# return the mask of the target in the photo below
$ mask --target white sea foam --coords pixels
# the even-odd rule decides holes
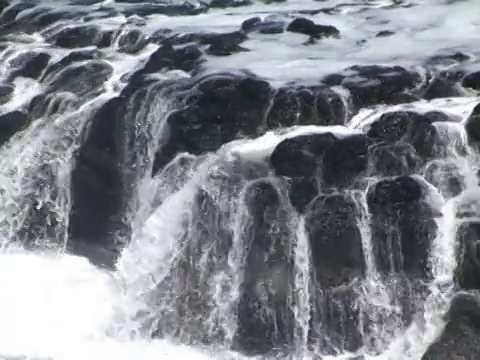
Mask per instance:
[[[225,359],[228,354],[220,355],[210,353],[206,350],[195,349],[163,340],[129,339],[109,335],[109,330],[121,305],[120,300],[120,289],[114,274],[99,269],[92,265],[84,258],[57,253],[28,253],[20,249],[11,249],[0,253],[0,358],[16,358],[68,360],[100,359],[104,360],[169,359],[185,359],[198,360]]]
[[[130,318],[143,306],[144,293],[159,282],[151,276],[164,274],[168,269],[159,269],[159,262],[166,266],[175,254],[181,218],[186,215],[199,179],[194,179],[150,215],[122,255],[116,271],[109,272],[96,268],[85,259],[57,252],[37,253],[9,247],[0,253],[0,357],[29,357],[33,359],[78,360],[190,359],[195,360],[244,358],[240,355],[211,348],[199,349],[177,344],[167,340],[149,340],[138,333],[139,325]],[[256,1],[255,5],[224,10],[218,9],[194,16],[175,16],[153,15],[138,22],[145,22],[143,29],[148,36],[160,29],[170,28],[180,32],[225,32],[238,30],[241,23],[250,17],[274,14],[287,18],[304,16],[318,23],[336,26],[341,32],[340,39],[325,39],[308,46],[302,45],[307,39],[306,35],[288,33],[272,35],[251,34],[243,46],[250,50],[227,57],[209,57],[206,70],[247,68],[278,83],[295,79],[310,80],[358,64],[388,64],[416,66],[432,56],[460,51],[477,56],[480,37],[480,17],[476,0],[454,2],[451,6],[448,1],[426,0],[409,1],[414,6],[385,9],[393,3],[387,0],[364,1],[348,4],[340,0],[315,1],[293,0],[271,4]],[[269,156],[277,144],[290,137],[306,134],[331,132],[339,137],[357,134],[385,111],[409,109],[421,112],[436,110],[446,111],[458,122],[444,127],[445,133],[456,135],[479,99],[468,97],[419,102],[395,106],[380,106],[362,110],[344,127],[303,126],[268,132],[259,138],[236,141],[225,145],[218,153],[222,156],[238,155],[251,160],[262,160]],[[458,199],[442,199],[440,209],[443,215],[438,221],[440,230],[435,243],[433,262],[436,278],[424,316],[429,326],[425,328],[416,323],[403,335],[393,340],[385,352],[375,357],[366,355],[367,359],[387,360],[398,359],[416,359],[442,327],[441,314],[448,299],[440,291],[444,285],[450,283],[454,264],[452,231],[455,221],[453,214]],[[17,200],[25,186],[23,171],[36,159],[58,160],[50,149],[59,135],[46,131],[35,139],[18,136],[10,146],[2,148],[1,175],[11,162],[19,174],[15,181],[2,183],[3,197]],[[38,34],[9,36],[10,46],[0,54],[0,79],[8,75],[8,62],[23,52],[38,50],[48,52],[54,61],[70,53],[45,43],[46,32],[57,31],[72,23],[65,19]],[[151,45],[136,55],[119,54],[112,47],[101,50],[114,70],[105,91],[97,101],[102,102],[118,93],[124,85],[123,76],[138,69],[156,47]],[[21,108],[44,89],[36,80],[16,78],[12,100],[0,107],[0,114]],[[467,190],[459,199],[477,200],[478,192],[472,159],[464,159],[458,163],[467,176]],[[302,237],[301,250],[297,255],[301,266],[296,271],[301,284],[308,283],[308,246],[303,229],[299,229],[297,236]],[[67,5],[55,0],[41,1],[42,6],[55,6],[63,9],[92,11],[101,7],[128,7],[108,0],[94,5]],[[107,18],[93,18],[84,23],[98,25],[105,29],[116,29],[131,20],[121,14]],[[309,314],[307,301],[300,302],[296,315],[301,336],[298,341],[304,343]],[[85,123],[84,118],[69,119],[54,120],[64,130],[80,132]],[[311,15],[305,13],[341,4],[340,11],[332,16],[321,12]],[[71,170],[71,156],[58,161],[59,173]],[[382,38],[374,35],[382,30],[395,31],[393,36]],[[7,201],[1,215],[8,218],[12,203]],[[372,303],[390,305],[379,293]],[[465,139],[462,133],[451,138],[465,145]],[[325,359],[347,359],[351,353]],[[299,296],[309,296],[308,289],[300,289]],[[74,151],[73,147],[62,148],[62,154]],[[308,360],[311,355],[303,354],[298,359]],[[49,119],[42,119],[41,124],[50,124]],[[365,241],[369,241],[368,231],[364,232]],[[60,206],[59,211],[69,210]]]

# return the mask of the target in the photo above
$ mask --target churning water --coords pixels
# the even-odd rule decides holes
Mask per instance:
[[[243,283],[250,272],[258,274],[255,290],[266,318],[272,317],[269,300],[286,297],[285,306],[292,312],[293,346],[258,358],[315,359],[327,352],[323,359],[352,359],[362,354],[366,359],[419,359],[443,328],[442,316],[452,299],[455,262],[455,236],[458,208],[479,198],[477,175],[480,154],[468,144],[464,124],[479,99],[470,96],[415,102],[405,105],[380,105],[361,110],[343,126],[296,126],[267,131],[259,137],[229,142],[216,151],[201,155],[178,154],[164,169],[151,178],[154,154],[164,135],[166,118],[178,105],[167,92],[148,98],[135,115],[135,146],[141,150],[131,171],[136,185],[122,215],[132,231],[126,235],[119,232],[117,242],[123,248],[113,268],[96,267],[85,258],[69,254],[69,215],[72,208],[71,175],[92,114],[123,89],[125,75],[141,67],[157,47],[150,45],[135,55],[119,52],[116,44],[101,50],[112,69],[105,83],[77,93],[74,101],[65,93],[54,93],[50,106],[63,108],[63,112],[46,108],[41,116],[0,147],[0,357],[6,359],[116,359],[243,359],[248,357],[232,350],[235,341]],[[405,310],[398,295],[401,279],[383,276],[377,265],[372,237],[372,215],[367,204],[367,192],[383,175],[368,172],[359,188],[338,190],[354,204],[355,223],[359,230],[365,265],[365,277],[354,285],[354,305],[358,313],[362,346],[352,354],[322,324],[325,319],[311,307],[324,296],[312,270],[312,260],[306,216],[297,212],[286,195],[285,183],[275,177],[264,161],[283,140],[304,134],[333,133],[338,139],[367,132],[370,125],[384,113],[401,109],[417,111],[441,110],[450,115],[449,121],[435,124],[445,146],[442,153],[434,157],[414,175],[427,189],[426,201],[433,210],[437,231],[428,255],[432,279],[408,290],[414,304],[405,327]],[[145,34],[152,35],[160,26],[184,32],[235,31],[247,17],[276,13],[279,18],[286,14],[317,9],[320,5],[340,9],[332,15],[319,12],[309,17],[318,22],[332,24],[342,32],[342,39],[327,39],[315,51],[298,43],[296,34],[253,36],[243,45],[252,51],[207,59],[206,71],[247,68],[277,84],[337,72],[351,65],[392,63],[415,67],[428,57],[448,51],[476,52],[480,36],[480,14],[476,1],[409,1],[417,6],[391,7],[395,1],[362,1],[360,5],[330,1],[314,3],[302,0],[210,11],[204,14],[172,17],[162,15],[142,16],[114,13],[106,17],[103,9],[122,9],[127,4],[108,1],[91,5],[49,0],[19,13],[18,24],[38,7],[57,7],[66,11],[54,24],[33,33],[18,31],[5,37],[0,48],[0,77],[7,80],[19,55],[38,49],[48,53],[55,62],[72,51],[48,45],[47,36],[78,21],[70,13],[85,12],[84,21],[104,29],[116,29],[141,21]],[[271,246],[262,261],[253,261],[247,250],[252,244],[257,210],[252,203],[252,189],[264,186],[273,190],[276,206],[265,210],[269,223],[263,234],[282,247]],[[11,98],[0,106],[0,114],[17,110],[45,91],[49,81],[17,76]],[[358,51],[350,50],[360,39],[382,29],[389,22],[396,33],[393,42],[380,37]],[[320,340],[312,345],[309,341],[312,314],[319,317]],[[190,75],[172,71],[156,76],[163,81],[177,81]],[[452,175],[446,168],[454,168],[462,189],[453,193],[449,185]],[[42,227],[32,220],[31,208],[43,209]],[[278,257],[294,259],[287,265],[271,260]],[[392,257],[388,261],[392,269],[404,260]],[[259,268],[245,270],[254,262]],[[391,238],[392,255],[396,240]]]

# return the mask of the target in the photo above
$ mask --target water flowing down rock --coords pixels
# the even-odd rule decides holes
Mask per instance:
[[[478,360],[480,333],[478,316],[480,215],[480,66],[478,4],[473,0],[292,1],[210,0],[66,0],[62,1],[0,0],[0,291],[0,359],[144,359],[245,360],[249,359],[304,360],[309,359]]]
[[[367,202],[372,215],[372,238],[375,260],[379,269],[382,273],[403,272],[414,278],[430,278],[429,259],[429,250],[436,235],[437,227],[433,217],[435,212],[425,200],[425,189],[419,181],[408,175],[380,181],[374,185],[367,195]]]
[[[332,194],[321,194],[310,204],[305,216],[306,228],[310,242],[315,281],[318,285],[318,289],[313,296],[314,302],[313,306],[314,312],[312,319],[312,333],[313,341],[320,341],[324,348],[324,353],[335,353],[335,349],[342,349],[350,351],[356,351],[361,345],[360,321],[353,284],[365,277],[366,266],[360,230],[357,221],[360,212],[353,198],[346,194],[336,193]]]
[[[288,225],[288,213],[282,205],[282,200],[274,186],[269,182],[260,181],[252,184],[246,191],[245,195],[251,221],[248,227],[248,239],[246,261],[246,267],[238,311],[239,325],[236,335],[236,346],[243,352],[250,354],[266,353],[279,348],[291,346],[293,338],[293,314],[290,306],[292,290],[293,271],[291,235]]]

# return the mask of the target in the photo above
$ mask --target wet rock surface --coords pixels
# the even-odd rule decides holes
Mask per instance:
[[[459,287],[466,290],[480,290],[480,283],[478,280],[478,274],[480,270],[479,253],[480,229],[480,223],[473,221],[464,221],[459,226],[456,234],[458,241],[457,257],[456,280]]]
[[[269,84],[264,80],[251,76],[234,76],[221,74],[193,80],[191,92],[184,101],[186,106],[174,112],[168,117],[167,122],[169,129],[169,140],[157,155],[156,168],[160,167],[176,153],[184,151],[194,154],[200,154],[205,152],[217,150],[224,143],[245,137],[252,137],[259,134],[261,130],[265,129],[265,113],[268,106],[271,89]]]
[[[237,349],[250,355],[266,353],[275,348],[291,346],[293,338],[292,325],[294,321],[294,315],[288,305],[289,299],[292,289],[293,260],[291,250],[286,245],[290,236],[288,226],[288,214],[282,206],[282,200],[274,187],[268,182],[259,181],[247,189],[246,198],[251,218],[251,225],[249,229],[246,264],[249,269],[244,280],[238,309],[239,323],[235,340]],[[277,231],[271,231],[272,227],[277,227]]]
[[[479,313],[480,307],[478,291],[471,293],[460,293],[453,299],[446,317],[446,325],[441,334],[433,344],[429,348],[423,356],[421,360],[443,360],[459,358],[470,359],[477,358],[480,354],[480,345],[479,341],[480,331],[480,320]]]
[[[308,208],[306,215],[306,227],[311,244],[313,265],[316,271],[316,277],[323,288],[333,288],[349,284],[357,278],[363,277],[365,272],[365,263],[360,232],[356,220],[358,212],[355,201],[346,194],[339,193],[335,194],[322,194],[315,198]]]
[[[277,89],[272,99],[272,103],[267,116],[267,124],[269,128],[273,129],[281,127],[297,125],[343,125],[346,121],[348,111],[344,102],[340,94],[327,87],[319,85],[313,86],[305,86],[294,84]]]
[[[465,124],[467,134],[472,145],[477,146],[479,146],[478,145],[480,141],[480,105],[476,105],[478,106],[475,106],[467,120],[466,125]]]
[[[324,83],[330,86],[336,86],[341,85],[350,91],[352,99],[353,105],[357,107],[363,107],[375,104],[390,104],[403,103],[416,100],[418,98],[411,92],[421,83],[421,79],[420,75],[416,73],[399,66],[388,67],[382,66],[354,66],[345,70],[347,74],[343,73],[329,75],[323,79]]]
[[[0,115],[0,144],[4,143],[9,139],[16,133],[28,127],[31,120],[30,116],[26,113],[16,110],[11,112]]]
[[[308,35],[312,38],[316,39],[324,37],[337,37],[340,35],[340,31],[333,26],[329,25],[324,25],[316,24],[312,21],[305,18],[297,18],[287,25],[286,31]]]
[[[38,78],[42,73],[45,68],[48,64],[50,59],[50,55],[45,53],[26,53],[12,60],[11,65],[14,69],[10,75],[10,80],[17,77]]]
[[[315,189],[319,186],[324,187],[342,188],[348,185],[367,169],[368,157],[368,139],[363,135],[353,135],[345,137],[337,137],[331,133],[322,133],[305,135],[289,138],[279,143],[274,150],[270,158],[270,162],[277,175],[293,179],[290,194],[291,202],[299,209],[303,209],[316,195]]]
[[[439,142],[439,138],[436,130],[432,123],[432,119],[427,116],[412,112],[404,111],[406,112],[392,112],[383,114],[380,118],[371,125],[367,135],[374,143],[391,144],[408,144],[412,145],[416,152],[423,158],[433,157],[437,152],[435,147]]]
[[[278,34],[284,32],[287,25],[285,19],[274,16],[267,16],[263,18],[259,17],[253,17],[246,20],[241,24],[241,30],[248,33],[251,32],[257,32],[261,34]]]
[[[386,274],[403,272],[413,278],[423,278],[427,279],[431,276],[429,266],[429,252],[437,232],[437,226],[434,220],[434,212],[429,203],[424,200],[426,193],[425,187],[416,179],[409,176],[402,176],[394,178],[382,180],[376,183],[367,194],[367,203],[372,216],[372,239],[373,251],[377,265],[382,274]]]
[[[471,104],[471,114],[443,111],[460,97],[479,95],[478,54],[443,51],[416,55],[417,43],[407,35],[413,59],[400,56],[396,48],[405,32],[394,23],[410,5],[400,0],[381,6],[376,2],[344,3],[321,1],[312,9],[292,10],[287,3],[267,1],[257,13],[255,1],[241,0],[170,2],[129,0],[65,2],[65,6],[40,5],[34,1],[9,3],[0,1],[0,75],[0,151],[7,151],[14,136],[30,128],[35,136],[32,146],[47,147],[40,133],[60,135],[47,137],[51,147],[72,150],[72,167],[64,158],[33,170],[34,185],[55,195],[42,202],[39,193],[29,192],[17,239],[35,249],[38,234],[61,240],[60,228],[67,228],[67,251],[88,258],[96,265],[113,269],[121,250],[143,242],[171,244],[179,252],[164,260],[151,247],[145,256],[153,279],[145,300],[157,314],[137,314],[148,337],[173,338],[189,345],[224,346],[249,356],[292,355],[295,346],[312,349],[319,356],[359,352],[351,359],[378,355],[429,307],[429,295],[445,291],[433,279],[439,271],[434,254],[447,207],[465,195],[475,181],[468,173],[478,170],[472,155],[480,146],[480,105]],[[453,298],[444,331],[421,360],[478,357],[477,295],[462,293]],[[454,276],[454,290],[480,290],[479,225],[475,206],[466,205],[454,215],[462,219],[455,231],[457,267]],[[433,25],[412,29],[408,31],[427,38],[436,31]],[[68,202],[56,204],[58,186],[68,186]],[[15,176],[17,168],[1,168],[0,176]],[[80,117],[81,130],[68,127]],[[0,201],[9,190],[7,186],[0,191]],[[67,210],[64,219],[54,211]],[[11,184],[24,184],[25,177]]]
[[[72,191],[73,205],[70,217],[69,233],[72,238],[88,242],[99,243],[109,232],[112,218],[119,213],[122,203],[122,187],[120,171],[118,165],[121,140],[117,136],[121,125],[114,122],[111,116],[119,105],[118,100],[114,99],[105,104],[92,118],[92,125],[87,138],[76,158],[76,166],[72,173]],[[89,227],[82,226],[86,222],[90,223]]]

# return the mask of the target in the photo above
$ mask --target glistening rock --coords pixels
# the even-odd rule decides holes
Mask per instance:
[[[367,197],[368,207],[372,216],[372,242],[374,255],[378,270],[383,274],[405,273],[410,279],[427,279],[431,277],[429,265],[429,252],[437,231],[437,227],[434,217],[435,211],[425,199],[427,189],[418,179],[408,176],[400,176],[379,181],[368,190]]]
[[[452,301],[448,312],[446,315],[446,324],[440,336],[431,344],[421,360],[441,360],[464,359],[480,359],[480,294],[476,292],[467,293],[463,292],[456,295]]]

